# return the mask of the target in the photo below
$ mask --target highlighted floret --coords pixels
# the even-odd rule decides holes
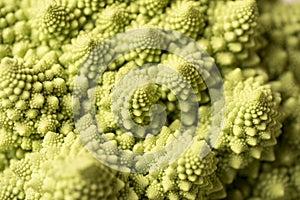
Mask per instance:
[[[236,69],[227,75],[225,83],[225,90],[228,103],[226,105],[227,112],[225,124],[218,141],[216,148],[221,151],[220,154],[221,158],[220,166],[225,166],[227,165],[235,169],[240,169],[245,167],[254,159],[260,159],[272,161],[274,160],[274,155],[273,148],[276,143],[276,138],[281,134],[281,124],[279,120],[279,116],[278,107],[281,100],[279,94],[271,90],[271,87],[253,78],[244,79],[240,69]],[[223,153],[225,157],[222,158]]]
[[[126,9],[126,5],[124,4],[115,4],[109,7],[108,7],[101,12],[98,16],[96,20],[96,25],[97,25],[95,30],[93,30],[94,32],[99,33],[105,38],[108,38],[113,36],[117,34],[118,33],[123,32],[125,31],[125,27],[129,24],[131,20],[131,16],[130,15]]]
[[[236,67],[245,67],[254,66],[260,62],[260,59],[255,51],[258,45],[256,40],[258,11],[256,3],[254,0],[240,1],[231,1],[225,2],[221,1],[217,1],[214,10],[209,11],[210,15],[208,23],[210,26],[205,31],[204,37],[209,39],[212,52],[216,60],[216,62],[219,66]]]
[[[205,25],[204,13],[201,6],[201,3],[192,1],[177,1],[176,3],[172,4],[172,7],[166,11],[166,15],[165,19],[160,26],[168,30],[173,30],[178,31],[194,39],[197,39],[199,35],[201,35],[204,29]]]

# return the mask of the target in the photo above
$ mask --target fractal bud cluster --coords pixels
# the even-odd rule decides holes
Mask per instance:
[[[0,200],[22,199],[31,200],[134,200],[143,199],[162,200],[166,199],[209,200],[225,199],[232,200],[300,200],[300,2],[272,0],[12,0],[0,0]]]

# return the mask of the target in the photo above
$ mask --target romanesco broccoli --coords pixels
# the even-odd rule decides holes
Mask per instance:
[[[269,0],[53,0],[0,0],[0,199],[54,200],[106,200],[170,199],[205,200],[227,199],[242,200],[300,200],[300,81],[300,5],[299,1]]]

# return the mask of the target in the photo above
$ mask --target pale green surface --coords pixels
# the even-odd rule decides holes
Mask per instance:
[[[300,108],[300,73],[300,4],[286,4],[273,0],[247,0],[233,1],[201,0],[197,1],[145,0],[130,1],[126,0],[59,0],[55,1],[21,0],[0,0],[0,199],[68,199],[209,199],[296,200],[300,198]],[[116,147],[137,153],[156,151],[171,143],[177,135],[180,109],[176,98],[171,91],[155,84],[149,84],[136,90],[130,101],[130,115],[135,123],[146,126],[150,120],[149,109],[154,104],[166,105],[166,113],[172,116],[158,134],[139,139],[118,129],[111,110],[111,90],[128,71],[142,64],[154,62],[169,65],[183,76],[195,91],[200,107],[200,126],[190,149],[171,165],[151,173],[137,174],[114,171],[93,158],[82,145],[77,133],[86,129],[86,140],[93,138],[96,132],[90,115],[86,115],[80,119],[80,130],[74,129],[73,114],[78,112],[71,103],[79,104],[72,96],[73,89],[79,93],[88,89],[88,78],[94,78],[95,74],[91,73],[81,79],[78,85],[73,84],[78,71],[92,50],[104,40],[122,32],[142,27],[154,27],[177,31],[194,39],[213,57],[223,76],[226,100],[226,116],[224,126],[214,149],[204,141],[211,136],[206,134],[210,123],[209,97],[206,85],[194,66],[177,57],[158,50],[149,49],[130,52],[114,62],[100,80],[96,90],[95,102],[97,119],[102,126],[106,138],[112,142],[114,148],[106,150],[113,154]],[[139,42],[147,47],[153,41],[139,37]],[[182,80],[174,80],[167,76],[162,76],[174,84],[180,85]],[[212,150],[204,159],[199,156],[202,150]],[[111,51],[108,46],[101,55],[109,56]],[[112,155],[109,159],[113,164],[116,158]],[[90,108],[87,103],[84,108],[87,112]],[[131,158],[124,157],[124,163]],[[146,167],[141,162],[139,168]]]

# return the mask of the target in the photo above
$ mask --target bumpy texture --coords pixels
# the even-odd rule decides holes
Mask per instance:
[[[51,0],[0,0],[0,200],[18,199],[35,200],[43,199],[68,200],[84,199],[131,200],[145,199],[162,200],[196,199],[211,200],[217,199],[240,200],[300,200],[300,75],[300,3],[296,1],[262,0]],[[215,92],[224,89],[225,103],[213,101]],[[120,35],[138,28],[149,28],[122,39]],[[213,116],[216,112],[225,115],[220,127],[213,127],[220,120],[217,116]],[[224,80],[214,79],[218,73],[212,67],[216,64]],[[106,69],[100,65],[114,59]],[[175,32],[163,35],[158,29]],[[178,38],[177,42],[168,42],[171,36]],[[189,146],[185,143],[189,138],[194,138]],[[142,160],[136,159],[143,154],[148,155]],[[111,38],[118,38],[111,43],[105,42]],[[152,163],[162,167],[152,169]],[[180,37],[179,33],[191,39]],[[201,46],[202,50],[197,49],[197,44]],[[98,161],[105,158],[105,163]],[[123,49],[131,49],[124,53]]]
[[[271,90],[271,86],[264,83],[263,77],[253,75],[247,79],[240,69],[236,69],[226,75],[224,84],[225,88],[225,92],[227,99],[226,110],[226,119],[223,130],[220,134],[218,144],[214,147],[223,153],[220,154],[219,168],[221,175],[226,175],[224,178],[224,182],[232,183],[234,176],[228,168],[241,169],[248,165],[255,159],[265,160],[270,161],[274,161],[274,151],[273,149],[276,143],[276,138],[281,134],[281,124],[279,120],[279,114],[278,109],[281,99],[279,94]]]

